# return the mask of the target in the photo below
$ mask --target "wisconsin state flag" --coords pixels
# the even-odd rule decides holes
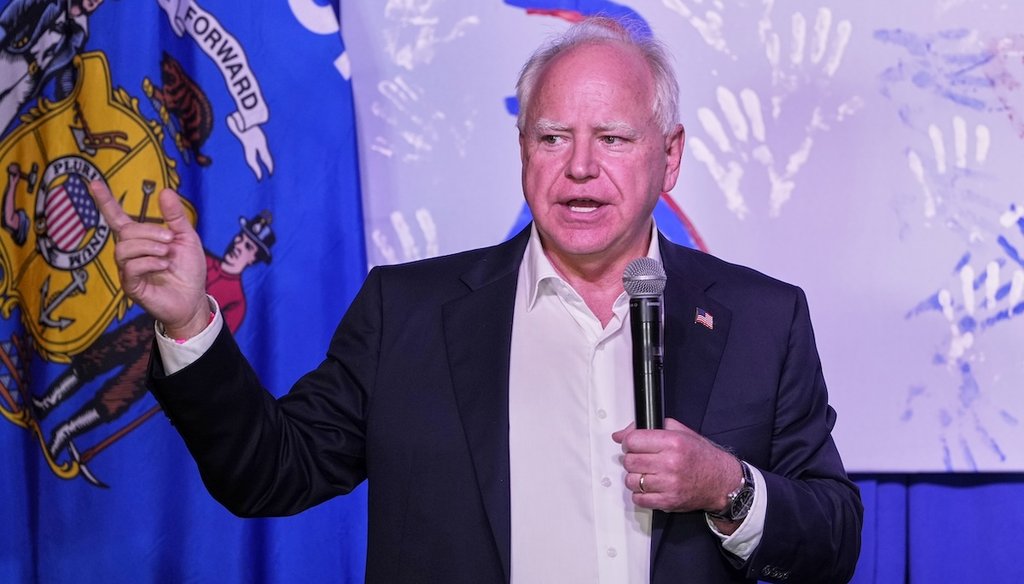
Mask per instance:
[[[275,520],[242,520],[222,509],[207,493],[184,446],[145,387],[145,372],[154,333],[153,320],[130,302],[121,288],[114,262],[112,234],[87,194],[90,181],[103,180],[139,222],[161,222],[155,195],[166,186],[181,192],[207,249],[207,290],[218,299],[228,325],[268,387],[279,393],[320,360],[333,330],[366,273],[349,64],[333,8],[306,1],[249,4],[219,0],[9,0],[0,11],[0,453],[0,541],[0,582],[312,582],[362,579],[365,550],[365,498],[361,492],[329,502],[313,513]]]

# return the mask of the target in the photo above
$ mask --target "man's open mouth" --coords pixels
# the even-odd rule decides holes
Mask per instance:
[[[590,213],[598,209],[603,204],[590,199],[573,199],[566,202],[566,204],[572,212],[586,213]]]

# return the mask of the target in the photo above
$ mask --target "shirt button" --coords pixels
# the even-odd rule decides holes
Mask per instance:
[[[601,480],[601,485],[605,487],[610,487],[612,483],[609,477],[603,477]]]
[[[604,420],[607,416],[607,412],[603,409],[598,409],[597,414],[598,418]]]
[[[613,547],[611,547],[607,549],[607,553],[608,557],[613,558],[617,556],[617,550]]]

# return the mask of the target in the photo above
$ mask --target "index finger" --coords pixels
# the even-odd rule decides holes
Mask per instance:
[[[98,209],[114,233],[119,233],[122,228],[129,223],[134,222],[131,216],[127,215],[103,181],[95,180],[90,183],[90,193],[97,205]]]

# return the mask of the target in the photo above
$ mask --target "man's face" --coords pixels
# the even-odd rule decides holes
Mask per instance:
[[[223,263],[228,267],[232,273],[239,273],[257,260],[258,247],[252,239],[243,232],[236,235],[228,248],[223,259]]]
[[[668,138],[663,135],[653,115],[653,77],[638,51],[620,44],[601,43],[579,46],[556,58],[541,75],[526,110],[525,125],[520,136],[523,189],[545,249],[556,265],[621,264],[646,253],[649,242],[651,213],[661,193],[675,186],[683,143],[681,125]]]

